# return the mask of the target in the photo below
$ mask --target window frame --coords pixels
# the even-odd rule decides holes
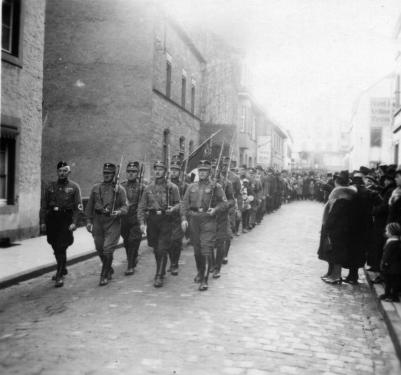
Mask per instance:
[[[186,94],[187,78],[183,75],[182,74],[181,83],[181,105],[184,109],[186,106]]]
[[[193,114],[195,114],[195,109],[196,91],[196,84],[192,82],[191,87],[191,111],[189,111]]]
[[[24,9],[24,0],[11,0],[10,2],[12,3],[14,8],[13,15],[13,26],[11,29],[11,33],[13,37],[11,43],[15,45],[11,48],[14,49],[10,52],[2,49],[2,60],[11,64],[22,68],[23,64],[23,41]]]
[[[370,130],[370,147],[377,147],[381,148],[383,144],[383,129],[379,127],[371,127]],[[377,135],[380,135],[379,139],[374,142],[376,140],[372,137],[375,135],[377,139]],[[376,132],[376,134],[374,134],[372,133]],[[379,144],[376,144],[377,143]]]

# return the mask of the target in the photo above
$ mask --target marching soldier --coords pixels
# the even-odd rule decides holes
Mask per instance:
[[[133,275],[137,263],[138,253],[142,237],[142,234],[137,216],[137,211],[140,197],[144,189],[144,186],[141,180],[142,176],[137,177],[140,169],[139,162],[135,161],[136,162],[129,162],[126,167],[127,181],[124,181],[121,185],[126,191],[128,202],[128,214],[122,217],[121,230],[121,234],[123,238],[127,257],[127,270],[125,271],[125,275]]]
[[[179,211],[180,203],[180,199],[178,187],[166,179],[166,166],[164,162],[157,160],[154,164],[155,180],[146,187],[138,207],[138,218],[142,233],[147,230],[148,242],[149,246],[154,248],[154,252],[156,261],[156,273],[154,283],[154,287],[162,287],[166,268],[167,258],[167,254],[171,247],[171,240],[173,224],[172,223],[172,215]],[[147,229],[146,226],[146,215],[147,217]]]
[[[178,210],[172,214],[172,225],[171,246],[169,251],[170,261],[171,266],[170,269],[171,274],[175,276],[178,275],[179,261],[182,249],[182,240],[184,236],[181,226],[181,216]],[[177,159],[173,157],[173,161],[170,167],[171,173],[171,182],[175,184],[178,188],[180,197],[183,197],[188,186],[188,185],[185,181],[181,181],[180,178],[181,167]]]
[[[199,181],[195,183],[190,184],[184,196],[182,204],[182,228],[184,232],[188,226],[188,220],[190,217],[190,236],[194,249],[197,271],[197,275],[194,281],[200,283],[199,290],[203,291],[208,289],[208,277],[210,265],[210,260],[216,239],[216,215],[227,207],[227,201],[223,190],[220,184],[210,182],[211,163],[206,160],[201,160],[198,165]]]
[[[266,205],[265,188],[264,183],[265,185],[264,175],[264,171],[262,167],[263,166],[258,165],[256,168],[257,173],[256,178],[260,183],[261,187],[261,189],[259,193],[260,197],[260,202],[257,213],[256,220],[257,224],[259,224],[262,222],[265,212]]]
[[[226,265],[228,252],[231,244],[232,234],[229,215],[230,214],[230,210],[235,209],[235,203],[232,183],[228,179],[225,175],[218,170],[216,178],[216,182],[221,185],[225,194],[227,201],[227,206],[216,213],[216,254],[213,273],[213,278],[220,278],[220,271],[224,260]]]
[[[111,163],[105,163],[103,169],[103,182],[94,185],[91,191],[88,203],[85,211],[87,218],[87,229],[92,235],[94,239],[96,249],[102,262],[102,267],[99,285],[102,286],[107,285],[113,272],[112,268],[113,254],[121,233],[121,216],[126,215],[128,211],[128,204],[125,189],[119,185],[115,179],[118,180],[118,174],[116,177],[116,166]]]
[[[78,222],[82,207],[81,195],[79,185],[69,180],[69,176],[71,172],[70,166],[65,161],[60,161],[57,165],[57,173],[58,177],[57,181],[51,182],[44,190],[42,197],[40,215],[40,225],[41,231],[47,233],[47,240],[53,249],[57,264],[57,270],[56,274],[53,278],[55,281],[55,287],[63,287],[63,277],[68,273],[66,267],[66,254],[67,248],[74,242],[73,233],[77,227]]]
[[[253,196],[254,198],[252,202],[251,203],[251,208],[249,222],[250,229],[252,229],[256,226],[257,218],[257,213],[261,202],[262,188],[260,180],[257,177],[255,168],[249,168],[249,177],[250,187],[253,192]]]

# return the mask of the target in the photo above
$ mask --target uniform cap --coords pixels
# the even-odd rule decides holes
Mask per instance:
[[[116,172],[116,168],[115,164],[111,163],[104,163],[103,170],[103,172],[109,172],[113,173]]]
[[[242,180],[243,183],[249,183],[249,180],[245,178],[245,179]]]
[[[364,166],[361,166],[359,170],[363,175],[368,175],[371,171],[370,169]]]
[[[257,165],[256,167],[256,171],[257,170],[263,171],[263,167],[261,165]]]
[[[130,161],[127,165],[126,169],[127,171],[130,170],[134,170],[138,171],[140,166],[139,162],[137,161]]]
[[[228,166],[230,163],[230,157],[226,156],[225,158],[224,156],[222,163],[223,165]]]
[[[166,169],[166,166],[164,162],[160,160],[158,160],[154,162],[153,168],[155,169],[157,167],[161,167],[165,169]]]
[[[200,160],[197,168],[199,169],[197,170],[209,170],[211,169],[211,165],[210,161],[206,160]]]
[[[64,167],[69,166],[67,162],[65,161],[59,161],[57,164],[57,169]]]
[[[250,168],[247,170],[251,173],[256,173],[256,169],[254,168]]]
[[[213,159],[211,162],[211,166],[212,168],[216,168],[218,163],[217,159]]]
[[[170,165],[170,169],[182,170],[181,169],[181,165],[177,162],[172,162]]]

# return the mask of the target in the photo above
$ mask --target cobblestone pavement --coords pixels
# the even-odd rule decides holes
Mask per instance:
[[[201,293],[193,282],[194,268],[192,248],[187,248],[183,253],[179,277],[168,276],[165,286],[159,290],[152,287],[154,260],[149,250],[141,256],[137,273],[131,277],[124,277],[125,262],[122,250],[116,253],[115,277],[109,286],[97,287],[100,269],[98,258],[71,267],[64,288],[55,289],[49,275],[0,291],[0,373],[5,374],[213,374],[242,374],[246,375],[283,374],[397,374],[401,372],[392,344],[367,284],[334,286],[324,284],[319,278],[327,266],[316,258],[316,253],[322,206],[314,202],[293,202],[268,217],[253,231],[234,240],[228,264],[224,267],[221,279],[210,281],[209,291]]]

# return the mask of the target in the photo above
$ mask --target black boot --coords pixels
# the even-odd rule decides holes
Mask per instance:
[[[63,285],[63,271],[64,267],[63,264],[63,257],[62,255],[58,255],[57,258],[57,269],[55,281],[55,287],[62,287]]]
[[[222,262],[222,264],[227,264],[228,262],[228,254],[231,243],[231,240],[226,240],[224,243],[224,256]]]
[[[213,274],[213,278],[218,279],[216,278],[220,278],[220,271],[223,260],[224,252],[224,241],[220,241],[220,239],[217,244],[216,254],[215,263]]]
[[[127,271],[126,269],[125,274],[126,276],[133,275],[134,273],[134,266],[135,268],[134,261],[134,250],[132,246],[130,245],[129,244],[126,248],[127,264]]]
[[[200,291],[206,291],[208,288],[208,279],[210,268],[210,257],[208,256],[203,255],[202,258],[202,279],[199,288]]]
[[[195,259],[197,271],[197,275],[195,276],[194,281],[196,283],[200,283],[202,279],[202,256],[199,254],[195,254]]]
[[[162,256],[158,254],[159,255],[155,255],[156,261],[156,273],[154,281],[154,287],[158,288],[163,286],[162,269],[162,260],[163,262]]]
[[[103,264],[100,281],[98,285],[103,286],[107,285],[110,279],[111,273],[111,263],[112,265],[113,255],[111,254],[106,254],[108,255],[103,255]]]

